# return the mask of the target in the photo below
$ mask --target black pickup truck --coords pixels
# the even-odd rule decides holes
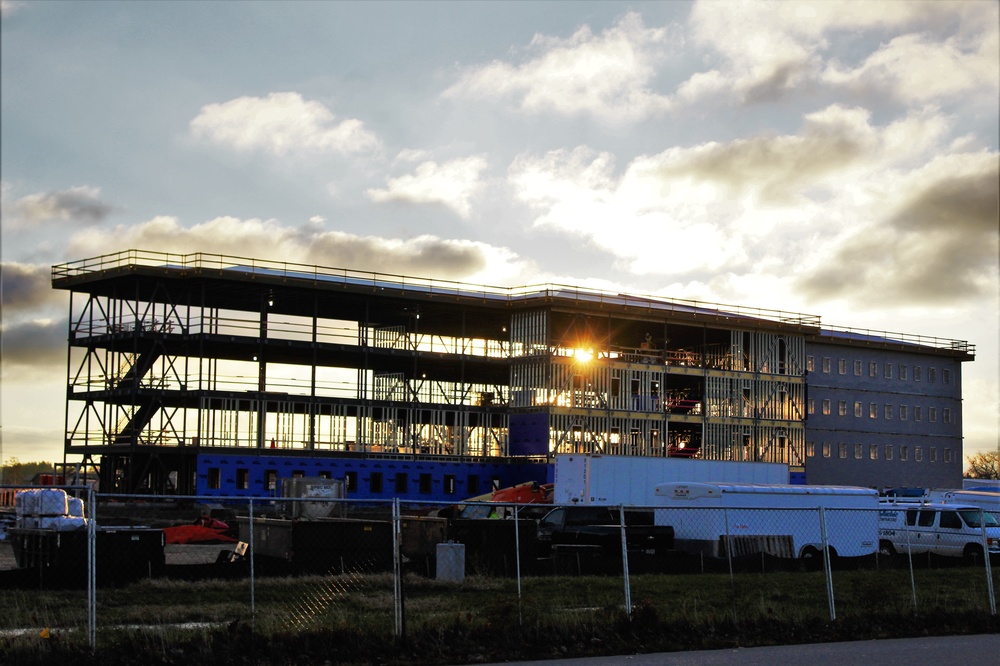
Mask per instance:
[[[621,513],[619,507],[599,506],[574,506],[555,508],[543,517],[538,524],[537,538],[541,554],[552,553],[556,550],[577,547],[592,547],[605,556],[621,556]],[[648,555],[664,555],[674,548],[674,527],[653,525],[653,511],[625,509],[625,529],[627,549],[631,552],[636,551]]]

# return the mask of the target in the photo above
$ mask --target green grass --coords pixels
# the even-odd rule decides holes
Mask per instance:
[[[835,571],[833,577],[837,619],[831,620],[823,573],[636,575],[631,576],[632,617],[626,613],[622,578],[609,576],[523,578],[519,596],[516,580],[473,576],[458,584],[409,575],[404,580],[406,639],[395,637],[393,578],[388,574],[261,578],[255,580],[252,608],[249,580],[187,582],[149,579],[121,589],[97,590],[97,652],[89,653],[84,632],[86,595],[81,591],[45,592],[1,591],[0,650],[10,664],[89,663],[113,666],[120,664],[185,664],[208,661],[218,664],[367,663],[396,664],[439,664],[596,655],[918,635],[1000,631],[1000,620],[991,614],[983,569],[951,568],[915,571],[917,605],[915,609],[908,570]],[[52,638],[39,638],[38,631],[50,626]]]

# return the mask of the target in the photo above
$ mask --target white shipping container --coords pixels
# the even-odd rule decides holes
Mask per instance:
[[[725,555],[727,546],[734,551],[767,552],[777,556],[804,558],[819,556],[823,549],[823,532],[819,518],[822,507],[828,545],[838,556],[851,557],[871,555],[878,549],[878,493],[872,489],[840,486],[818,486],[775,484],[670,483],[657,484],[654,492],[658,505],[654,519],[656,525],[671,525],[674,529],[677,549],[719,557]]]
[[[558,504],[578,504],[648,506],[655,503],[653,489],[657,484],[670,481],[695,481],[758,484],[787,484],[789,480],[788,466],[780,463],[766,463],[700,460],[639,456],[609,456],[597,454],[560,454],[555,456],[553,503]]]

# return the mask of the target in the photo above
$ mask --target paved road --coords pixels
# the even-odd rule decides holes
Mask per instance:
[[[540,661],[508,662],[502,666],[776,666],[783,664],[804,664],[810,666],[900,666],[924,664],[974,666],[1000,666],[1000,634],[877,640],[782,646],[681,652]]]

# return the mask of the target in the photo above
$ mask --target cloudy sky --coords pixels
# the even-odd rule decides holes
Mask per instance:
[[[967,340],[977,346],[977,360],[964,368],[966,453],[998,448],[1000,285],[998,223],[1000,56],[998,2],[398,2],[42,2],[2,0],[2,138],[2,457],[29,460],[60,457],[64,417],[66,293],[50,289],[51,265],[131,248],[218,253],[507,286],[552,282],[815,314],[829,325]]]

